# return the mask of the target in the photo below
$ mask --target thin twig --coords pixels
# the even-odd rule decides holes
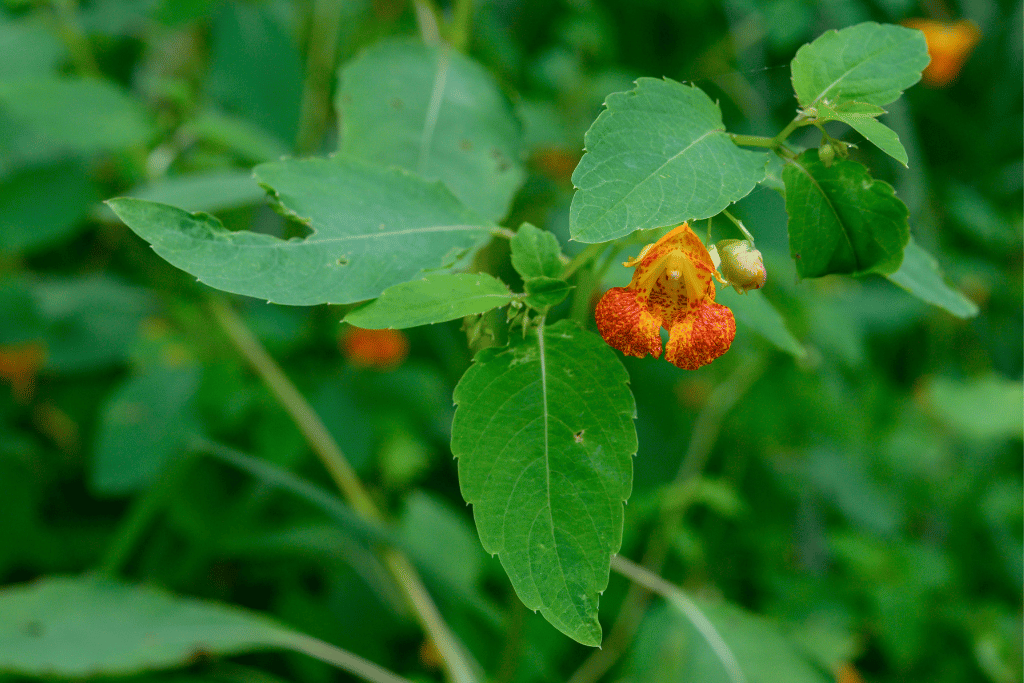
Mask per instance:
[[[210,307],[215,319],[291,417],[313,451],[319,458],[355,512],[369,521],[380,522],[383,516],[320,418],[249,329],[233,310],[219,298],[211,298]],[[441,616],[413,566],[400,551],[384,548],[382,555],[385,565],[399,586],[422,627],[437,649],[449,679],[457,683],[470,683],[478,680],[467,654]]]

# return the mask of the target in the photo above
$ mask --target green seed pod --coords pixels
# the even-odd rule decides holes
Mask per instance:
[[[720,270],[725,280],[735,288],[737,292],[744,293],[752,289],[759,289],[766,283],[766,272],[761,253],[753,247],[751,243],[745,240],[728,239],[720,241],[715,245],[721,263]]]
[[[836,152],[832,144],[828,143],[823,143],[818,149],[819,160],[824,164],[826,168],[830,167],[835,157]]]

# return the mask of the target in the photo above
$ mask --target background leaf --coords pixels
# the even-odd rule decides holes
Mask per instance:
[[[833,106],[846,101],[854,101],[883,106],[896,100],[904,90],[920,80],[922,69],[930,62],[924,37],[920,31],[890,24],[881,25],[873,22],[866,22],[840,30],[828,31],[809,44],[800,48],[791,63],[793,88],[802,107],[816,106],[820,102],[831,102]]]
[[[441,179],[466,206],[487,219],[498,221],[506,215],[513,197],[526,178],[522,163],[521,129],[510,103],[484,68],[458,51],[445,47],[424,45],[418,41],[394,40],[374,45],[342,69],[336,101],[341,134],[340,149],[344,154],[384,165],[395,165],[431,179]]]
[[[959,318],[969,318],[977,315],[979,310],[976,304],[961,293],[947,285],[936,260],[911,237],[905,249],[902,263],[898,270],[885,276],[891,281],[912,294],[929,303],[942,308]]]
[[[218,220],[206,214],[190,214],[174,207],[133,199],[115,199],[108,202],[116,214],[170,263],[192,274],[211,287],[285,304],[350,303],[376,297],[388,287],[420,277],[425,270],[441,268],[489,236],[489,225],[466,209],[439,183],[431,183],[396,169],[383,169],[352,161],[306,159],[275,162],[256,167],[256,179],[273,190],[282,209],[310,226],[315,232],[305,239],[282,240],[266,234],[226,231]]]
[[[211,212],[259,204],[263,201],[266,193],[254,180],[250,170],[218,170],[164,178],[155,182],[133,188],[127,192],[126,196],[174,206],[190,212],[202,211]]]
[[[716,293],[716,301],[729,307],[733,312],[739,326],[746,327],[763,337],[773,345],[797,358],[806,356],[806,349],[788,328],[785,321],[775,308],[760,291],[753,290],[741,295],[729,287],[723,287]]]
[[[91,483],[95,491],[104,494],[126,494],[147,486],[164,468],[170,459],[184,451],[188,437],[198,431],[189,405],[199,385],[200,374],[197,367],[190,365],[164,365],[154,367],[128,380],[109,400],[104,408],[94,453]]]
[[[137,673],[144,670],[185,666],[200,656],[222,656],[269,649],[287,649],[307,653],[358,674],[373,668],[380,677],[374,680],[404,681],[367,661],[285,627],[260,614],[225,604],[176,596],[154,587],[134,586],[100,578],[50,577],[25,585],[16,585],[0,590],[0,671],[36,676],[89,677]]]
[[[506,348],[481,351],[454,391],[457,408],[452,430],[452,451],[459,460],[459,478],[464,498],[474,506],[474,516],[484,549],[498,555],[519,597],[529,609],[539,610],[557,629],[584,644],[598,646],[602,631],[597,619],[598,594],[607,586],[610,555],[618,550],[621,541],[623,504],[631,489],[631,456],[637,449],[634,402],[627,386],[627,375],[611,349],[598,336],[564,320],[551,326],[543,326]]]
[[[86,167],[78,161],[66,161],[48,165],[25,168],[0,181],[0,253],[27,252],[51,246],[70,237],[79,231],[94,202],[101,198],[88,176]],[[58,195],[62,201],[52,201]]]
[[[346,315],[344,322],[366,329],[405,328],[457,319],[465,316],[484,312],[509,303],[517,298],[501,281],[487,274],[458,274],[434,273],[422,279],[396,285],[384,291],[379,298],[355,309]]]
[[[145,144],[155,131],[147,112],[139,102],[108,81],[85,78],[38,78],[0,81],[0,112],[6,113],[20,126],[25,127],[48,143],[79,153],[89,153],[115,151]]]
[[[604,242],[641,230],[680,224],[685,221],[712,217],[750,192],[764,177],[768,154],[739,149],[726,134],[718,106],[698,88],[667,79],[640,78],[632,91],[608,95],[604,110],[585,135],[586,152],[571,178],[578,190],[570,207],[570,232],[574,240],[591,243]]]
[[[828,169],[819,161],[816,150],[809,150],[787,164],[783,170],[790,248],[800,277],[817,277],[832,273],[859,275],[872,272],[886,273],[895,271],[900,265],[904,248],[909,240],[908,209],[895,195],[892,186],[882,181],[872,179],[863,165],[847,160],[837,160]]]

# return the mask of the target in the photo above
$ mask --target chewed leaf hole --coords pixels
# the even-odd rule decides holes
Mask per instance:
[[[574,434],[574,438],[575,442],[579,444],[583,443],[583,439],[585,430],[580,430]]]
[[[347,258],[341,257],[340,257],[335,262],[337,266],[345,266],[349,264],[349,260]]]

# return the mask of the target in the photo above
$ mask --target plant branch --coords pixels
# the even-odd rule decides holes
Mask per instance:
[[[296,148],[302,155],[317,151],[323,137],[331,108],[330,101],[331,80],[334,75],[334,68],[337,58],[337,47],[342,13],[341,0],[314,0],[309,15],[309,36],[306,57],[306,71],[303,85]]]
[[[313,451],[318,456],[347,501],[358,515],[371,522],[381,522],[383,516],[317,414],[237,314],[220,298],[211,298],[210,307],[215,319],[291,417]],[[472,683],[477,679],[465,652],[441,616],[413,566],[400,551],[384,548],[382,555],[385,565],[397,583],[424,630],[437,648],[449,679],[457,683]]]
[[[768,148],[778,152],[790,134],[798,128],[804,126],[813,124],[815,121],[806,116],[803,112],[799,112],[790,123],[775,136],[771,137],[727,133],[735,144],[742,146],[748,146]]]

